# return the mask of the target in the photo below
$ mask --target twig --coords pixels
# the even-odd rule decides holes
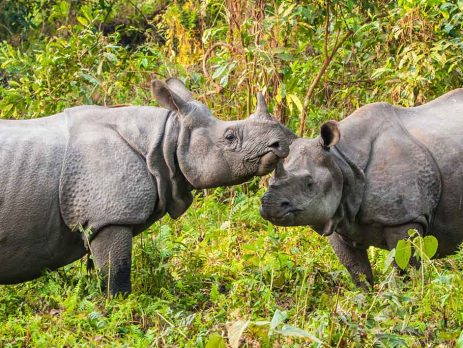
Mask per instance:
[[[328,45],[330,18],[330,0],[327,0],[327,13],[325,22],[325,26],[324,45],[324,52],[326,58],[328,55]]]
[[[340,41],[339,39],[340,35],[340,29],[337,33],[335,40],[334,46],[330,54],[328,52],[329,29],[330,23],[330,19],[331,5],[330,0],[327,0],[327,12],[325,24],[324,47],[324,58],[322,66],[319,71],[317,75],[311,84],[305,96],[300,118],[300,122],[299,135],[302,137],[304,133],[307,113],[307,109],[311,98],[318,83],[326,71],[338,49],[340,48],[349,37],[353,35],[353,31],[349,29]]]
[[[208,71],[207,72],[206,62],[212,53],[214,49],[221,46],[226,47],[231,50],[232,49],[232,45],[222,42],[218,42],[214,44],[205,52],[205,53],[203,57],[202,64],[202,66],[203,72],[207,80],[213,85],[214,85],[215,89],[214,91],[209,91],[204,94],[203,97],[208,95],[220,93],[223,89],[224,87],[214,81],[211,77]]]

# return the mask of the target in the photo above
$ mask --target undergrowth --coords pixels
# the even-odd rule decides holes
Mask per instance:
[[[205,196],[200,192],[193,206],[178,221],[164,218],[134,240],[133,293],[126,298],[106,299],[99,289],[96,274],[87,271],[84,259],[55,272],[51,272],[32,282],[0,287],[0,340],[4,347],[29,346],[33,347],[68,346],[129,347],[166,346],[215,347],[233,343],[230,338],[247,347],[266,346],[288,347],[309,345],[340,347],[363,346],[396,347],[453,346],[460,336],[463,322],[463,256],[461,252],[445,260],[423,262],[424,271],[407,268],[405,275],[400,275],[386,263],[387,252],[372,248],[369,255],[374,268],[376,284],[373,292],[363,292],[354,286],[346,270],[340,265],[326,240],[307,228],[278,228],[262,220],[258,213],[260,192],[246,194],[242,189],[218,189]],[[241,326],[243,333],[237,337],[236,328]]]
[[[308,101],[306,136],[318,134],[318,125],[328,119],[340,120],[362,105],[381,100],[404,106],[420,105],[463,85],[461,58],[463,51],[463,2],[438,0],[358,1],[312,1],[210,0],[206,1],[116,0],[4,0],[0,2],[0,118],[30,118],[46,116],[80,104],[112,105],[117,104],[154,105],[148,91],[150,78],[180,77],[200,100],[208,104],[219,119],[244,119],[254,108],[256,91],[263,91],[274,115],[294,131],[299,129],[304,102]],[[96,274],[87,270],[85,259],[26,283],[0,287],[0,347],[226,347],[289,347],[300,346],[341,347],[463,347],[463,252],[439,261],[423,260],[421,269],[408,268],[400,275],[391,265],[391,253],[373,248],[369,252],[375,275],[375,289],[365,293],[354,286],[347,271],[341,266],[326,240],[306,227],[281,228],[273,226],[258,215],[259,199],[263,192],[255,182],[232,188],[197,192],[193,206],[177,221],[165,217],[133,240],[133,292],[129,297],[107,299],[100,290]],[[331,62],[308,99],[307,93],[333,51]]]

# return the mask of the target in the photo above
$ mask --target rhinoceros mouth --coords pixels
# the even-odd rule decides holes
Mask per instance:
[[[265,219],[271,222],[276,225],[285,226],[290,226],[294,225],[294,219],[296,215],[301,209],[292,208],[284,210],[274,211],[270,213],[265,206],[261,206],[260,211],[261,216]]]
[[[269,151],[259,156],[259,163],[258,168],[256,174],[259,175],[265,175],[269,173],[275,169],[280,157],[273,152],[274,151]]]

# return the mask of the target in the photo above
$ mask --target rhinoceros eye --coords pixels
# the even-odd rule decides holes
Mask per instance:
[[[230,132],[225,135],[225,139],[231,142],[235,140],[236,138],[235,134],[231,132]]]
[[[305,183],[306,187],[306,188],[311,189],[313,186],[314,182],[312,176],[308,176],[306,179]]]

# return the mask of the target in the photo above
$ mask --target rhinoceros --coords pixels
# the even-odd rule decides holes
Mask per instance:
[[[463,89],[457,89],[421,106],[406,108],[394,106],[387,103],[374,103],[362,107],[340,122],[328,121],[321,126],[320,135],[314,139],[296,139],[291,143],[289,156],[278,164],[268,190],[262,198],[261,215],[273,223],[281,226],[310,225],[316,232],[329,237],[330,243],[339,259],[349,272],[357,285],[369,286],[362,278],[373,284],[373,277],[370,263],[367,256],[367,247],[372,246],[390,250],[395,247],[399,240],[408,238],[408,229],[416,229],[422,236],[433,235],[438,239],[437,257],[443,257],[456,251],[463,238]]]
[[[262,94],[255,114],[243,121],[222,121],[215,118],[206,106],[192,98],[191,94],[180,80],[170,79],[164,82],[155,79],[152,83],[152,93],[162,107],[132,106],[113,108],[94,106],[73,107],[53,116],[28,120],[0,120],[0,284],[24,282],[40,276],[46,269],[53,270],[79,259],[91,251],[97,267],[106,277],[107,290],[111,294],[131,292],[130,277],[132,238],[167,213],[173,218],[179,217],[192,204],[192,190],[244,183],[253,176],[262,176],[273,170],[278,160],[289,153],[288,130],[269,116]]]

